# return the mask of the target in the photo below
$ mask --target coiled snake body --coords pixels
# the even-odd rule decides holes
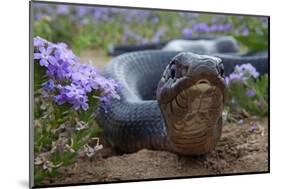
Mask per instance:
[[[226,88],[223,77],[233,71],[235,64],[252,63],[260,73],[267,73],[267,55],[248,56],[220,54],[211,54],[213,56],[201,55],[185,52],[179,53],[179,52],[156,50],[148,50],[123,54],[113,59],[105,69],[105,75],[118,81],[121,86],[120,95],[122,99],[112,101],[107,113],[100,109],[97,118],[98,123],[102,126],[105,136],[113,145],[126,152],[133,152],[143,148],[158,150],[166,150],[185,155],[204,154],[213,150],[220,137],[222,129],[222,114],[223,108],[226,98]]]

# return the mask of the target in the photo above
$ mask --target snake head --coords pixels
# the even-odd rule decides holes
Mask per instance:
[[[224,79],[224,70],[223,65],[220,59],[215,57],[204,55],[198,55],[193,53],[183,52],[173,57],[163,73],[163,75],[159,82],[157,90],[157,100],[166,123],[167,133],[177,153],[188,154],[203,154],[211,151],[214,147],[221,134],[221,117],[226,95],[226,91]]]

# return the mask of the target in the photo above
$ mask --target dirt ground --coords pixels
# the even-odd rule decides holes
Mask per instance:
[[[120,154],[105,144],[105,148],[98,152],[94,158],[90,159],[79,159],[78,162],[71,166],[58,169],[63,174],[58,178],[46,178],[42,184],[47,185],[58,184],[85,183],[94,182],[121,181],[143,179],[162,178],[173,177],[196,176],[237,173],[254,172],[263,172],[268,171],[268,118],[259,119],[252,118],[247,120],[242,124],[229,123],[224,125],[222,137],[214,151],[208,155],[191,157],[180,156],[176,154],[164,151],[155,151],[144,149],[135,153],[127,154]]]

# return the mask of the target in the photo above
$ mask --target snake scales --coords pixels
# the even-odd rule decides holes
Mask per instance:
[[[224,74],[227,75],[233,71],[235,65],[250,62],[262,74],[267,72],[268,58],[267,54],[259,54],[250,56],[235,54],[224,54],[214,53],[210,56],[194,54],[195,53],[155,50],[142,51],[126,53],[115,58],[106,66],[104,74],[118,81],[121,86],[120,94],[121,100],[113,100],[107,112],[101,109],[99,111],[97,117],[98,124],[102,126],[106,137],[112,145],[126,152],[133,152],[144,148],[158,150],[166,150],[180,154],[187,155],[204,154],[209,152],[214,149],[216,144],[220,137],[222,130],[222,112],[226,98],[226,87],[224,81]]]

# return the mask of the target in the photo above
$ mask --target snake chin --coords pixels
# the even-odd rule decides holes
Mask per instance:
[[[209,152],[214,149],[215,145],[221,134],[221,116],[223,109],[223,91],[218,87],[212,84],[206,79],[200,79],[193,85],[183,90],[174,97],[169,103],[160,105],[162,111],[166,121],[167,133],[175,151],[175,152],[186,155],[195,154],[204,154]]]

